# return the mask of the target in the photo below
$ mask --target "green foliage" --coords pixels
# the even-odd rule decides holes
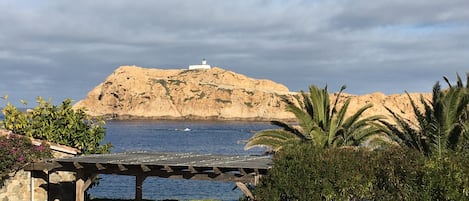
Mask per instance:
[[[186,97],[188,98],[184,98],[183,102],[191,101],[191,100],[195,98],[193,97]]]
[[[8,174],[16,171],[20,169],[25,165],[30,162],[39,160],[44,158],[48,158],[52,156],[49,146],[46,144],[42,144],[38,146],[33,145],[29,139],[25,137],[13,135],[8,136],[0,136],[0,186],[2,186],[4,178],[8,177]]]
[[[425,167],[426,173],[423,182],[425,186],[423,190],[429,199],[427,200],[469,200],[469,155],[466,151],[465,153],[449,153],[443,158],[432,157],[427,163]]]
[[[348,147],[324,149],[319,148],[309,143],[298,143],[288,145],[274,157],[274,166],[262,180],[253,192],[258,200],[274,201],[279,200],[285,201],[290,200],[469,200],[469,158],[467,154],[452,154],[443,160],[426,157],[415,149],[401,148],[371,151],[367,149],[352,148]]]
[[[244,102],[244,103],[247,107],[252,108],[254,107],[252,102]]]
[[[225,88],[223,88],[219,87],[218,90],[229,93],[231,95],[233,91],[233,89]]]
[[[167,81],[171,84],[172,84],[179,86],[182,82],[182,84],[186,84],[186,82],[181,80],[170,79]]]
[[[253,91],[250,91],[243,89],[243,93],[244,92],[251,96],[255,94],[254,93]]]
[[[440,85],[437,81],[433,88],[432,100],[428,101],[421,97],[419,101],[423,104],[424,109],[420,110],[410,96],[409,97],[417,121],[417,125],[412,124],[402,117],[388,108],[396,123],[395,125],[387,122],[382,123],[387,127],[387,131],[390,135],[394,136],[396,141],[402,145],[418,150],[428,156],[433,155],[441,157],[448,152],[459,152],[466,151],[469,147],[469,74],[467,74],[467,83],[465,87],[458,74],[457,79],[457,84],[454,86],[445,78],[449,88],[442,91]]]
[[[288,123],[277,121],[272,121],[272,124],[281,127],[281,129],[259,131],[248,142],[244,148],[247,149],[257,146],[265,146],[270,147],[276,151],[280,150],[284,144],[296,141],[308,141],[318,147],[325,148],[343,146],[355,146],[359,145],[371,136],[381,132],[381,128],[376,125],[377,121],[385,117],[377,115],[362,118],[362,114],[368,109],[372,107],[372,104],[365,105],[356,112],[348,117],[346,117],[350,99],[347,99],[341,108],[338,108],[338,104],[342,91],[346,89],[344,85],[338,94],[335,103],[331,105],[327,88],[321,89],[313,85],[309,89],[309,93],[300,92],[300,96],[296,96],[296,101],[300,104],[298,105],[284,97],[283,101],[287,103],[287,110],[295,115],[298,125],[289,125]]]
[[[201,93],[197,95],[199,97],[196,99],[201,99],[205,97],[206,95],[206,93],[202,91]]]
[[[431,101],[421,97],[420,101],[423,105],[422,111],[409,96],[418,123],[414,125],[388,108],[395,121],[395,125],[382,120],[382,116],[375,116],[358,120],[362,113],[372,106],[366,105],[348,118],[344,118],[350,100],[346,100],[342,108],[337,108],[337,100],[332,107],[329,103],[327,88],[321,90],[311,86],[309,96],[303,92],[298,99],[299,106],[288,102],[288,110],[296,115],[298,126],[294,126],[281,122],[272,122],[283,129],[267,130],[256,133],[246,146],[264,145],[282,149],[275,155],[274,166],[264,178],[254,192],[257,199],[262,200],[458,200],[469,200],[469,120],[469,74],[467,74],[468,82],[465,86],[458,75],[454,86],[445,78],[449,88],[443,91],[437,82],[433,89],[433,97]],[[384,131],[402,146],[390,146],[375,151],[346,145],[356,145],[377,131]],[[377,120],[383,123],[385,127],[375,124]]]
[[[226,100],[218,98],[216,98],[215,101],[221,103],[225,104],[229,103],[233,103],[232,102],[231,100]]]
[[[93,119],[86,115],[83,109],[72,110],[71,99],[64,100],[60,106],[52,105],[50,101],[46,101],[40,97],[37,98],[38,105],[32,111],[24,113],[19,111],[16,107],[9,103],[2,109],[5,116],[3,123],[4,128],[12,131],[17,134],[25,135],[33,138],[46,140],[55,143],[70,146],[79,149],[83,154],[102,153],[108,153],[111,146],[110,144],[100,145],[105,136],[105,132],[104,121],[100,119]]]

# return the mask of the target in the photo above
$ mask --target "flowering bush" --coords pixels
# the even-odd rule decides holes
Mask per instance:
[[[21,136],[13,135],[9,136],[0,136],[0,185],[3,185],[3,179],[7,177],[9,173],[14,172],[20,169],[25,165],[30,162],[39,160],[45,158],[52,157],[50,149],[48,145],[44,143],[38,146],[33,145],[30,139]]]

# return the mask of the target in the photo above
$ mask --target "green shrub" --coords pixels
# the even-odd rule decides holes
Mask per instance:
[[[428,160],[425,166],[426,173],[422,183],[425,188],[421,189],[430,200],[469,200],[469,154],[467,153],[451,153],[447,154],[442,158],[432,158]]]
[[[112,144],[107,144],[101,145],[101,141],[104,139],[105,135],[104,121],[99,119],[93,119],[86,115],[83,109],[72,110],[71,99],[64,100],[60,106],[52,105],[50,101],[46,101],[39,97],[38,104],[32,111],[26,112],[19,111],[16,107],[9,103],[3,108],[3,113],[5,117],[3,121],[3,127],[17,134],[25,135],[33,138],[46,140],[55,143],[70,146],[79,149],[83,154],[102,153],[108,153]]]
[[[42,144],[38,146],[33,145],[28,138],[14,135],[9,136],[0,136],[0,186],[2,186],[4,178],[7,178],[9,173],[15,172],[20,169],[25,165],[30,162],[39,160],[45,158],[52,157],[51,152],[49,146],[46,144]]]
[[[414,150],[400,148],[370,151],[366,149],[354,148],[343,148],[319,149],[307,143],[287,146],[285,150],[276,155],[274,159],[274,166],[255,189],[254,194],[258,200],[366,200],[435,200],[443,198],[439,200],[458,200],[467,199],[468,183],[469,174],[467,166],[461,169],[468,161],[467,157],[450,160],[461,160],[457,163],[449,162],[439,163],[437,159],[428,159],[421,154]],[[448,177],[448,171],[454,171],[452,176]],[[445,184],[454,180],[460,180],[456,183]],[[443,195],[435,194],[435,191],[439,192]]]

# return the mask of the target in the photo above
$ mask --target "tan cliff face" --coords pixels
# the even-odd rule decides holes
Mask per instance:
[[[87,113],[93,116],[109,116],[119,118],[183,119],[247,120],[291,120],[295,117],[285,110],[285,104],[282,100],[283,96],[293,101],[293,95],[298,93],[288,91],[287,87],[269,80],[258,80],[220,68],[189,70],[167,70],[143,68],[134,66],[122,66],[117,69],[100,84],[90,91],[85,99],[78,102],[74,107],[79,108],[83,107],[87,109]],[[348,113],[351,114],[367,103],[371,103],[375,106],[364,112],[366,116],[379,114],[389,116],[389,112],[384,107],[388,107],[403,117],[413,120],[413,112],[408,98],[406,94],[385,95],[381,93],[374,93],[360,96],[344,94],[341,95],[352,98]],[[418,104],[421,94],[409,94]],[[335,101],[336,94],[331,94],[331,102]],[[342,105],[346,98],[342,98],[338,105]],[[423,94],[426,99],[430,99],[430,94]]]
[[[140,118],[169,119],[225,119],[238,120],[243,119],[264,120],[292,118],[292,115],[285,111],[284,104],[280,97],[291,94],[286,86],[267,80],[257,80],[219,68],[191,70],[170,70],[150,69],[133,66],[122,66],[117,69],[102,83],[89,92],[86,99],[78,102],[74,107],[85,107],[91,116],[111,116],[123,118],[129,117]]]
[[[420,101],[421,97],[428,101],[432,100],[431,99],[431,93],[420,93],[398,94],[386,95],[380,92],[376,92],[371,94],[359,95],[343,94],[340,100],[339,105],[340,106],[345,102],[347,98],[351,99],[349,107],[347,114],[352,114],[358,111],[359,109],[367,104],[372,104],[373,106],[364,112],[362,116],[381,115],[386,117],[387,121],[393,122],[390,112],[386,108],[386,107],[390,109],[395,113],[408,120],[411,122],[415,123],[416,119],[413,110],[409,97],[413,100],[417,107],[421,110],[423,110],[423,106]],[[336,100],[337,94],[331,94],[330,96],[332,104]]]

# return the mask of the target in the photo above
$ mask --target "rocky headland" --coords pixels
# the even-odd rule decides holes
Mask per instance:
[[[289,96],[293,94],[283,85],[267,80],[257,80],[249,77],[216,67],[209,69],[185,70],[166,70],[146,68],[134,66],[122,66],[117,69],[100,84],[90,91],[85,99],[76,103],[74,107],[85,107],[91,116],[104,116],[116,118],[184,119],[231,120],[266,120],[292,118],[291,114],[285,111],[281,96]]]
[[[287,87],[269,80],[257,80],[231,71],[216,67],[208,69],[184,70],[166,70],[133,66],[120,66],[100,84],[90,91],[85,99],[76,103],[74,107],[79,108],[83,107],[87,109],[87,113],[93,116],[104,116],[109,118],[126,119],[183,119],[206,120],[257,120],[261,121],[278,120],[293,120],[294,116],[290,113],[285,111],[285,104],[281,98],[288,98],[292,100],[296,92],[290,92]],[[365,115],[380,114],[389,115],[384,106],[411,120],[413,116],[411,105],[406,94],[387,95],[379,92],[360,96],[348,94],[341,94],[352,99],[349,108],[349,113],[354,112],[367,103],[371,103],[375,106],[368,110]],[[411,93],[410,96],[418,103],[421,95],[428,99],[432,94]],[[335,100],[337,94],[331,93],[331,101]]]

